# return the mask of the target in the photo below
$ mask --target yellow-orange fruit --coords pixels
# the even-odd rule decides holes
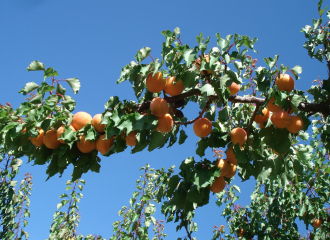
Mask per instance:
[[[200,71],[201,64],[201,60],[199,57],[195,62],[195,64],[197,68],[198,71]],[[204,70],[200,72],[202,73],[200,74],[204,75],[207,74],[205,75],[209,75],[211,74],[211,70]],[[210,59],[209,60],[209,56],[207,53],[204,57],[206,62],[209,63]]]
[[[229,148],[228,149],[226,153],[227,158],[228,162],[232,164],[237,165],[237,160],[236,156],[233,151],[233,146],[232,146]]]
[[[55,149],[59,147],[61,143],[60,142],[57,138],[57,130],[53,129],[47,131],[43,138],[43,142],[46,147],[50,149]]]
[[[209,119],[205,118],[200,118],[196,120],[193,126],[194,133],[199,137],[205,137],[209,135],[211,133],[212,129],[212,123]]]
[[[235,83],[236,82],[232,82],[232,83],[230,87],[228,87],[230,91],[230,95],[234,95],[238,93],[240,90],[241,85],[240,87],[240,85]]]
[[[298,116],[291,116],[291,120],[288,126],[286,127],[289,132],[293,133],[297,133],[301,130],[303,129],[303,120]]]
[[[57,138],[60,138],[61,136],[65,131],[64,125],[63,125],[57,129]],[[76,129],[71,125],[69,125],[70,129],[72,129],[72,131],[76,132]],[[65,143],[65,141],[61,139],[58,139],[59,142],[63,144]]]
[[[226,175],[227,173],[228,175],[229,169],[229,165],[228,161],[223,159],[219,159],[216,165],[218,167],[222,170],[221,171],[220,177],[222,177]]]
[[[182,93],[185,87],[184,86],[181,80],[176,81],[175,85],[174,86],[174,82],[176,78],[177,77],[170,77],[166,79],[166,85],[164,89],[164,91],[168,94],[172,96],[176,96]]]
[[[320,219],[315,219],[313,225],[313,227],[317,228],[321,226],[322,222],[322,220]]]
[[[136,136],[136,132],[134,131],[131,132],[127,135],[125,139],[126,141],[126,145],[131,146],[135,146],[136,144],[136,138],[137,140]]]
[[[218,193],[224,190],[225,186],[225,181],[224,177],[217,177],[212,185],[211,184],[210,190],[214,193]]]
[[[280,112],[276,112],[271,116],[271,120],[275,127],[276,126],[278,128],[285,128],[290,124],[291,118],[291,117],[287,112],[283,111],[278,111]]]
[[[288,93],[292,91],[294,89],[295,83],[293,79],[290,75],[286,74],[280,74],[280,78],[277,78],[275,82],[275,83],[280,91],[287,91]]]
[[[79,130],[84,127],[84,126],[92,121],[92,116],[89,114],[85,112],[77,112],[73,117],[72,122],[72,126],[77,130]]]
[[[275,112],[282,111],[282,107],[280,106],[274,105],[275,101],[274,97],[272,96],[267,105],[267,109],[272,112]]]
[[[146,84],[147,88],[150,92],[157,93],[161,91],[165,88],[166,84],[166,79],[164,79],[162,74],[161,72],[157,72],[154,76],[151,75],[153,75],[152,71],[151,73],[149,73],[146,79]]]
[[[264,128],[265,126],[265,124],[263,123],[258,123],[260,129]]]
[[[95,142],[95,146],[96,150],[100,152],[100,153],[104,155],[104,154],[108,152],[109,148],[110,149],[114,142],[114,139],[112,137],[108,139],[105,139],[105,134],[102,135],[101,134]]]
[[[158,97],[157,97],[153,99],[150,104],[150,109],[152,114],[158,117],[161,117],[165,115],[169,111],[169,107],[166,100],[162,98]]]
[[[104,124],[100,124],[102,116],[102,114],[97,114],[93,117],[92,121],[92,125],[95,129],[96,131],[100,133],[104,133],[104,130],[106,125]]]
[[[235,146],[238,142],[240,146],[244,145],[247,139],[247,134],[245,130],[241,128],[235,128],[230,132],[230,136],[231,140]]]
[[[172,116],[168,113],[161,117],[158,117],[158,125],[156,129],[158,131],[164,133],[170,132],[174,125],[174,122]]]
[[[82,134],[79,138],[80,141],[77,142],[77,146],[79,150],[83,153],[88,153],[95,149],[96,145],[96,141],[92,142],[89,141],[91,140],[85,140],[85,136],[83,135]]]
[[[263,108],[262,113],[264,115],[258,114],[256,115],[254,121],[257,123],[263,123],[267,121],[270,115],[270,113],[268,109],[267,108]]]
[[[36,138],[32,138],[30,139],[32,143],[33,144],[38,147],[41,147],[43,145],[44,131],[43,129],[39,129],[39,134]]]
[[[233,177],[236,173],[237,169],[237,165],[230,163],[229,164],[229,170],[228,174],[227,174],[223,177],[229,178]]]

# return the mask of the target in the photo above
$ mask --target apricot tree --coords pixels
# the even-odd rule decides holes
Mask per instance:
[[[130,202],[130,207],[124,207],[120,212],[124,220],[115,222],[113,239],[148,239],[150,227],[153,223],[154,239],[161,239],[166,235],[162,232],[164,224],[152,216],[155,212],[154,201],[162,204],[161,211],[167,221],[178,222],[177,230],[184,228],[187,234],[186,239],[193,239],[193,234],[197,229],[197,224],[193,222],[195,210],[209,203],[210,191],[216,194],[218,205],[226,204],[223,215],[229,222],[229,232],[225,235],[228,239],[241,238],[273,239],[288,238],[297,239],[301,237],[296,221],[302,221],[308,226],[314,227],[307,237],[317,239],[329,239],[330,223],[329,196],[330,106],[330,23],[322,24],[322,16],[325,12],[319,1],[318,8],[320,18],[302,29],[307,39],[304,46],[310,57],[326,62],[329,78],[318,82],[305,93],[294,86],[302,71],[298,65],[292,68],[277,63],[278,57],[264,59],[267,67],[257,67],[254,59],[247,54],[248,50],[257,51],[253,48],[258,39],[236,34],[223,37],[217,32],[217,46],[208,50],[209,37],[197,36],[197,46],[192,48],[180,42],[180,29],[163,31],[162,58],[145,63],[152,49],[145,47],[136,52],[135,60],[122,68],[117,84],[130,80],[136,97],[135,101],[121,100],[113,95],[105,105],[105,111],[93,118],[88,113],[80,112],[73,114],[75,102],[57,77],[58,72],[38,61],[34,61],[28,66],[27,71],[42,71],[44,80],[39,84],[30,81],[20,92],[28,98],[15,110],[9,104],[0,106],[0,129],[1,161],[4,165],[1,171],[1,223],[3,227],[0,236],[5,239],[17,238],[21,224],[15,224],[15,206],[27,200],[15,192],[13,178],[20,164],[20,157],[25,156],[36,165],[48,165],[46,172],[49,178],[57,174],[62,174],[71,163],[74,167],[71,180],[67,185],[74,184],[70,200],[66,200],[68,194],[63,194],[59,209],[69,203],[68,213],[58,211],[55,215],[49,239],[83,239],[76,231],[79,220],[76,205],[80,196],[76,189],[82,190],[82,175],[88,171],[99,172],[101,160],[97,153],[107,156],[124,151],[130,146],[132,155],[145,149],[149,151],[175,144],[183,144],[187,137],[186,128],[192,128],[199,139],[195,153],[202,158],[209,149],[214,150],[218,158],[197,160],[190,156],[181,162],[179,174],[174,174],[173,168],[156,170],[147,165],[142,169],[146,172],[137,184],[137,190]],[[252,177],[258,180],[249,207],[241,207],[236,204],[238,187],[230,183],[235,175],[244,181]],[[195,119],[187,119],[184,115],[185,107],[192,102],[199,103]],[[64,79],[76,95],[79,91],[80,83],[77,78]],[[215,230],[213,239],[222,238],[225,230],[221,227]],[[22,189],[30,189],[28,177],[22,183]],[[101,238],[89,235],[85,239]],[[20,234],[27,236],[22,229]],[[330,10],[326,17],[330,19]]]

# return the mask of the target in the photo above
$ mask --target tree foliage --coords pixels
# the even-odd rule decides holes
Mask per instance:
[[[197,46],[191,47],[180,41],[180,29],[162,31],[165,40],[162,44],[161,57],[146,63],[151,52],[150,48],[145,47],[137,51],[134,61],[123,67],[117,83],[130,81],[137,100],[122,100],[113,95],[105,104],[101,124],[105,124],[105,139],[116,139],[104,155],[108,156],[127,150],[126,137],[133,132],[136,137],[136,144],[131,150],[132,155],[145,149],[149,151],[184,143],[187,137],[186,128],[192,127],[198,118],[206,118],[212,122],[212,132],[198,140],[195,153],[203,160],[195,160],[192,155],[181,162],[178,174],[174,174],[173,168],[156,170],[147,165],[141,169],[145,172],[137,182],[137,188],[129,202],[130,206],[121,208],[119,215],[124,219],[114,222],[113,239],[150,239],[162,239],[167,236],[164,232],[164,222],[154,217],[156,203],[161,205],[161,211],[167,222],[173,221],[177,223],[177,230],[184,229],[187,235],[183,239],[193,239],[197,228],[194,218],[195,210],[209,203],[210,197],[210,188],[223,172],[217,165],[219,160],[224,158],[223,149],[227,151],[232,147],[237,159],[238,176],[243,182],[253,177],[257,182],[248,207],[242,207],[235,203],[239,198],[236,194],[241,188],[231,184],[232,177],[225,177],[226,182],[224,190],[216,194],[218,206],[226,205],[222,214],[229,222],[227,234],[223,225],[214,227],[214,239],[256,238],[261,239],[329,239],[330,225],[329,193],[330,109],[330,78],[312,82],[307,93],[298,89],[291,91],[279,90],[277,79],[281,79],[281,74],[291,74],[297,82],[303,69],[298,65],[291,67],[278,63],[279,56],[264,58],[267,67],[257,67],[257,61],[248,55],[248,51],[257,52],[254,47],[258,39],[235,34],[224,37],[216,33],[217,46],[209,48],[209,37],[203,37],[202,33],[197,36]],[[97,235],[80,236],[76,231],[80,218],[77,205],[82,197],[82,175],[88,171],[99,172],[102,163],[97,150],[82,154],[77,145],[80,136],[84,135],[86,140],[96,142],[100,135],[90,122],[75,132],[67,126],[60,138],[66,142],[53,150],[43,145],[37,148],[30,140],[38,136],[40,128],[45,131],[71,125],[75,103],[73,97],[69,96],[65,87],[69,86],[75,95],[79,92],[80,84],[78,78],[58,79],[58,72],[38,61],[34,61],[28,66],[27,71],[43,71],[43,81],[39,83],[29,82],[19,92],[27,98],[16,110],[8,104],[0,106],[0,129],[1,163],[5,166],[0,170],[1,184],[0,220],[2,227],[0,235],[7,240],[29,235],[22,229],[28,223],[24,218],[29,216],[28,199],[31,189],[31,176],[27,175],[16,191],[14,178],[21,164],[20,157],[27,156],[29,162],[39,165],[47,165],[48,179],[57,174],[62,175],[69,165],[73,165],[72,179],[67,183],[70,196],[63,193],[51,226],[49,239],[103,239]],[[318,7],[320,18],[301,29],[307,39],[304,45],[309,56],[323,62],[330,73],[330,22],[330,11],[325,11],[320,0]],[[271,117],[265,123],[257,125],[254,120],[257,115],[263,116],[262,110],[270,106],[271,100],[285,112],[301,117],[303,124],[302,130],[292,134],[285,128],[276,127]],[[164,91],[154,93],[149,91],[146,85],[146,78],[155,76],[160,71],[163,78],[176,77],[175,85],[181,80],[185,90],[180,94],[171,97]],[[157,97],[162,97],[168,104],[174,125],[168,133],[157,131],[160,120],[150,109],[150,102]],[[232,129],[243,128],[247,135],[247,141],[241,146],[232,142]],[[200,109],[196,111],[196,118],[188,120],[184,115],[185,107],[192,102],[197,103]],[[315,230],[302,237],[296,221],[302,221],[308,227],[313,224]],[[239,95],[231,94],[230,88],[234,82],[241,85]],[[217,156],[216,161],[202,158],[211,148]],[[66,212],[58,211],[65,206],[69,206]],[[317,226],[314,220],[321,220],[321,225]],[[322,25],[325,14],[328,21]]]

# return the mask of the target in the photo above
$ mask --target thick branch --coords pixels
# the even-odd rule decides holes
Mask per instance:
[[[325,102],[320,102],[322,103],[300,103],[298,107],[299,110],[301,111],[310,113],[311,115],[316,113],[318,112],[322,113],[326,115],[330,115],[330,108],[329,104]],[[262,105],[266,99],[257,97],[252,96],[248,97],[249,96],[230,96],[228,100],[229,101],[235,103],[252,103]],[[177,96],[169,97],[165,98],[168,103],[173,103],[179,100],[180,100],[193,96],[202,96],[201,90],[197,89],[192,89],[188,91]],[[150,101],[147,101],[140,105],[138,105],[136,111],[141,112],[150,108]],[[220,98],[216,95],[212,95],[208,97],[210,102],[212,102]]]

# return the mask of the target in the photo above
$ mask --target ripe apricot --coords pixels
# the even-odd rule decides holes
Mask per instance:
[[[65,126],[63,125],[57,129],[57,138],[60,138],[61,136],[65,131]],[[71,125],[69,125],[70,129],[75,132],[76,132],[76,129]],[[63,144],[66,142],[62,139],[58,139],[59,142]]]
[[[166,85],[164,89],[164,91],[168,94],[172,96],[176,96],[182,93],[185,87],[182,82],[181,80],[176,81],[175,85],[174,86],[174,82],[176,78],[177,77],[170,77],[166,79]]]
[[[60,142],[57,138],[57,130],[53,129],[51,129],[47,131],[43,138],[43,142],[46,147],[50,149],[55,149],[59,147],[61,143]]]
[[[227,158],[228,162],[232,164],[237,165],[237,160],[236,156],[233,151],[233,146],[232,146],[229,148],[228,149],[226,153]]]
[[[303,125],[303,120],[298,116],[291,116],[291,120],[289,125],[286,127],[289,132],[294,133],[298,133],[301,129],[302,131]]]
[[[228,87],[230,91],[230,95],[234,95],[238,93],[240,90],[241,85],[240,87],[240,85],[234,82],[232,82],[231,86]]]
[[[174,125],[174,122],[172,116],[168,113],[167,112],[164,116],[160,117],[158,117],[158,125],[156,129],[158,131],[164,133],[170,132]]]
[[[237,169],[237,165],[230,163],[229,164],[229,172],[223,177],[229,178],[233,177],[236,173]]]
[[[43,145],[44,131],[43,129],[39,129],[39,135],[35,138],[31,138],[31,140],[32,144],[33,144],[38,147],[41,147]]]
[[[101,134],[95,142],[95,146],[96,150],[100,152],[102,155],[106,154],[113,144],[114,143],[114,139],[112,137],[108,139],[105,139],[105,134],[102,135]]]
[[[294,89],[295,83],[292,77],[288,74],[280,74],[280,78],[278,78],[275,80],[275,84],[277,85],[279,90],[282,91],[287,91],[288,93],[292,91]]]
[[[317,228],[321,226],[322,222],[322,220],[320,219],[315,219],[313,225],[313,227]]]
[[[235,128],[231,130],[230,135],[231,140],[235,146],[238,142],[240,146],[244,145],[247,139],[247,134],[245,130],[241,128]]]
[[[96,141],[92,142],[89,141],[91,140],[85,140],[85,136],[83,135],[82,134],[79,138],[80,141],[77,142],[77,146],[79,150],[83,153],[88,153],[95,149],[96,145]]]
[[[283,111],[278,111],[280,112],[276,112],[271,116],[271,120],[274,125],[278,128],[285,128],[290,124],[291,118],[291,117],[287,112]]]
[[[136,144],[136,138],[137,140],[136,136],[136,132],[134,131],[133,131],[129,133],[125,139],[126,140],[126,144],[129,146],[135,146]]]
[[[210,190],[214,193],[218,193],[224,190],[225,186],[225,181],[224,177],[217,177],[212,185],[211,184]]]
[[[228,175],[229,169],[229,165],[228,161],[223,159],[219,159],[217,163],[216,162],[216,166],[220,168],[221,170],[220,178],[221,177],[222,177],[226,175],[227,173]]]
[[[267,109],[272,112],[275,112],[282,111],[282,107],[280,106],[274,105],[275,101],[274,97],[272,96],[267,105]]]
[[[95,129],[96,131],[100,133],[104,133],[104,129],[106,125],[104,124],[100,124],[102,116],[102,114],[97,114],[93,117],[92,121],[92,125]]]
[[[90,114],[80,111],[82,112],[77,112],[73,117],[72,122],[72,126],[77,130],[79,130],[84,127],[84,126],[92,121],[92,116]]]
[[[270,115],[270,113],[268,109],[267,108],[263,108],[262,113],[264,115],[258,114],[256,115],[254,121],[257,123],[263,123],[267,121]]]
[[[153,99],[150,104],[150,109],[152,114],[158,117],[161,117],[165,115],[169,111],[169,107],[166,100],[162,98],[158,97],[157,97]]]
[[[199,137],[205,137],[209,135],[211,133],[212,129],[212,123],[209,119],[205,118],[200,118],[196,120],[193,126],[194,133]]]
[[[165,88],[166,84],[166,79],[163,78],[162,72],[158,72],[153,76],[152,77],[153,73],[149,73],[146,79],[146,84],[147,88],[150,92],[157,93],[161,91]]]

